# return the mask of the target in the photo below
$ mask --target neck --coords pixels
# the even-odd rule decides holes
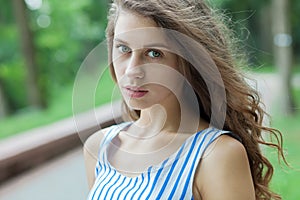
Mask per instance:
[[[180,121],[180,109],[176,108],[172,110],[169,109],[161,105],[157,104],[147,109],[141,111],[141,115],[139,120],[138,120],[136,124],[146,129],[148,128],[154,131],[161,131],[174,132],[178,129],[178,125]]]
[[[207,128],[208,124],[203,120],[202,121],[198,115],[185,108],[180,108],[179,104],[169,104],[161,105],[157,104],[149,108],[141,110],[141,114],[139,119],[135,123],[135,127],[139,130],[134,133],[138,133],[137,137],[146,138],[153,137],[158,134],[163,132],[164,133],[194,133],[200,130]]]

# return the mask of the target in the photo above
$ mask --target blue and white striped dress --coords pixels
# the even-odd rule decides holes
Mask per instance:
[[[174,200],[181,199],[193,199],[192,191],[194,175],[198,164],[205,150],[216,138],[225,133],[230,133],[213,128],[209,128],[194,134],[187,139],[177,151],[158,165],[151,166],[143,173],[135,177],[128,177],[121,174],[108,162],[106,150],[112,139],[124,128],[130,124],[127,122],[121,124],[112,126],[107,132],[101,143],[98,160],[95,171],[95,175],[96,179],[94,185],[89,193],[88,200],[113,200],[118,199],[123,200],[170,199]]]

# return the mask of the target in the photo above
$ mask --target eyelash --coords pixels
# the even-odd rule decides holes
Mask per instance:
[[[150,58],[155,59],[161,58],[163,55],[163,54],[160,50],[154,49],[150,49],[146,51],[146,56],[147,54]],[[116,47],[120,52],[125,54],[126,53],[131,53],[132,50],[131,50],[128,46],[124,45],[119,44],[121,45],[116,45]],[[159,56],[155,57],[156,56],[152,56],[148,55],[151,53],[149,52],[154,52],[159,54]],[[119,48],[124,48],[124,47],[128,49],[128,51],[123,51]]]
[[[131,49],[125,45],[117,45],[116,48],[122,53],[130,53],[131,51]],[[122,47],[124,47],[128,49],[129,50],[125,52],[120,49]]]
[[[163,55],[164,54],[160,51],[156,49],[151,49],[147,51],[146,54],[150,57],[154,59],[161,58]],[[154,52],[159,54],[159,56],[158,57],[154,56],[150,56],[150,54],[149,56],[150,52]]]

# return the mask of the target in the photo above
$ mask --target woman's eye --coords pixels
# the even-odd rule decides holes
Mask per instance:
[[[156,50],[151,50],[149,51],[148,52],[148,56],[152,57],[153,58],[158,58],[162,56],[162,53]]]
[[[120,52],[123,53],[129,53],[131,51],[130,48],[124,45],[121,45],[117,47]]]

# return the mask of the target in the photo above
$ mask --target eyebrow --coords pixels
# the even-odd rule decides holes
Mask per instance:
[[[149,43],[151,44],[147,44],[142,47],[145,48],[158,47],[162,48],[169,49],[171,48],[165,44],[161,43]],[[116,38],[113,40],[124,44],[129,45],[129,43],[119,38]]]
[[[114,38],[113,40],[121,43],[128,44],[127,42],[122,40],[123,39],[118,38]]]

